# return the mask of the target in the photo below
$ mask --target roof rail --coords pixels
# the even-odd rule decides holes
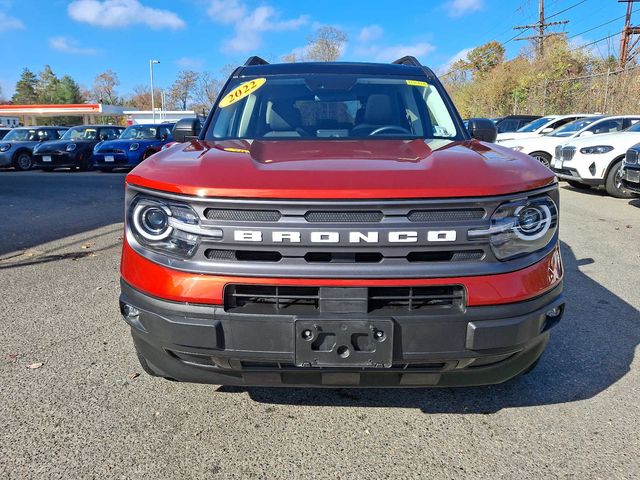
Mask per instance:
[[[422,64],[413,56],[405,56],[392,62],[394,64],[406,65],[413,66],[422,66]]]
[[[244,66],[245,66],[266,65],[270,63],[258,56],[250,56],[244,64]]]

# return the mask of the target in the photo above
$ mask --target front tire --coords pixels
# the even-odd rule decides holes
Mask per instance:
[[[544,152],[534,152],[529,155],[531,156],[547,167],[550,168],[552,157],[548,153]]]
[[[14,165],[17,170],[24,171],[30,170],[33,166],[33,161],[32,157],[29,153],[25,152],[21,152],[17,154],[17,155],[14,161]]]
[[[626,199],[635,198],[634,194],[622,186],[622,160],[618,160],[610,169],[605,180],[605,188],[607,193],[611,196],[617,198]]]
[[[91,155],[89,154],[84,154],[81,158],[79,167],[78,167],[80,171],[88,171],[92,169],[91,159]]]
[[[590,185],[571,180],[567,180],[567,182],[571,187],[582,190],[587,190],[591,188],[591,186]]]

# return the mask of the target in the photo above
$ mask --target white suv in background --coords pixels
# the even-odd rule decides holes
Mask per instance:
[[[623,187],[622,180],[622,165],[627,149],[640,142],[640,122],[636,122],[633,126],[624,131],[590,137],[575,138],[556,147],[551,168],[558,177],[567,181],[571,185],[577,188],[588,188],[592,186],[604,186],[609,195],[619,198],[631,198],[635,195]]]
[[[549,167],[557,145],[565,142],[572,138],[584,137],[621,131],[627,128],[640,120],[640,115],[612,116],[591,116],[574,121],[563,126],[546,135],[524,138],[502,142],[501,145],[527,154],[535,158],[545,165]]]
[[[505,141],[522,138],[544,135],[551,132],[560,127],[575,120],[586,117],[591,116],[590,114],[571,114],[569,115],[549,115],[533,121],[521,128],[515,132],[511,132],[499,133],[496,140],[496,143],[501,143]]]

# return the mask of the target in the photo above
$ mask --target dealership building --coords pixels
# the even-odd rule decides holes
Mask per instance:
[[[78,117],[77,124],[94,124],[100,122],[100,117],[108,116],[115,117],[122,117],[122,124],[130,125],[144,123],[156,123],[171,122],[188,117],[192,118],[197,115],[192,111],[169,111],[158,109],[154,112],[150,111],[128,110],[126,107],[97,103],[91,104],[9,105],[0,105],[0,122],[4,119],[7,126],[17,126],[18,122],[26,126],[38,125],[41,118],[56,117]]]

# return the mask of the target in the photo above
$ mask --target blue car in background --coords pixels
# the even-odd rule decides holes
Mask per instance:
[[[96,145],[93,151],[93,164],[96,169],[103,171],[111,171],[117,168],[133,168],[147,158],[161,149],[163,145],[173,141],[172,131],[175,124],[164,123],[162,124],[144,124],[128,126],[117,140],[103,141]]]

